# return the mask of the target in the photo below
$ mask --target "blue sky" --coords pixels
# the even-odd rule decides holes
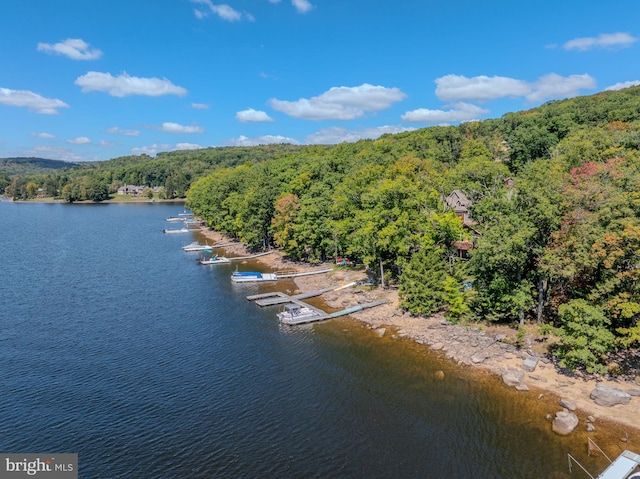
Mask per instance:
[[[120,156],[214,146],[250,145],[285,142],[298,144],[339,143],[431,126],[500,117],[503,113],[531,108],[552,99],[559,99],[640,84],[640,3],[636,0],[599,1],[413,0],[219,0],[111,0],[103,2],[80,0],[26,0],[1,2],[0,19],[0,157],[33,156],[71,161],[104,160]]]

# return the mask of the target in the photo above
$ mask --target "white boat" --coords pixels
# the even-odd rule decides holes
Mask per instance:
[[[188,252],[209,251],[212,249],[212,246],[208,245],[207,244],[203,245],[197,242],[194,242],[190,244],[182,247],[183,251]]]
[[[572,472],[572,459],[587,475],[593,479],[640,479],[640,455],[634,452],[625,449],[617,458],[612,461],[592,439],[588,437],[588,450],[599,451],[609,460],[610,464],[605,470],[595,477],[570,454],[568,454],[569,462],[569,471]]]
[[[165,221],[170,222],[175,222],[184,221],[184,218],[182,217],[167,217],[165,220]]]
[[[320,315],[318,313],[309,307],[301,306],[297,304],[292,304],[288,305],[285,305],[285,309],[281,312],[277,314],[280,321],[284,323],[296,323],[302,320],[310,318],[318,317]]]
[[[191,230],[187,228],[181,228],[179,229],[166,229],[162,231],[167,234],[180,234],[187,233],[191,232]]]
[[[226,263],[230,263],[229,259],[225,257],[220,257],[216,255],[215,255],[208,259],[202,258],[199,261],[200,264],[205,265],[209,265]]]
[[[245,282],[276,281],[278,276],[274,273],[247,272],[241,272],[235,271],[231,277],[231,281],[236,283]]]
[[[640,479],[640,455],[625,449],[599,476],[598,474],[597,479]]]

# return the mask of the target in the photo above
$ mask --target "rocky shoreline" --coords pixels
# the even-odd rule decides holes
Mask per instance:
[[[561,370],[548,359],[525,344],[521,347],[515,347],[515,332],[508,328],[452,325],[440,315],[425,318],[412,316],[399,309],[397,290],[389,289],[356,287],[326,293],[320,297],[329,308],[340,309],[379,299],[387,299],[385,305],[349,315],[365,324],[381,337],[389,335],[395,338],[403,338],[421,344],[462,367],[479,368],[501,378],[506,387],[513,387],[524,394],[534,395],[538,399],[553,397],[557,407],[555,417],[550,413],[547,418],[552,424],[552,429],[559,434],[570,434],[577,426],[586,431],[593,431],[599,423],[612,423],[624,428],[637,450],[640,446],[640,374],[632,380],[606,376],[584,376]],[[365,272],[347,268],[336,268],[333,273],[295,278],[295,285],[299,292],[322,289],[364,279]],[[314,268],[310,265],[289,261],[278,252],[255,259],[271,270],[294,269],[300,272]],[[243,256],[248,254],[242,242],[224,248],[226,255]],[[230,242],[222,235],[203,228],[202,233],[211,243]],[[578,414],[583,418],[581,427]]]

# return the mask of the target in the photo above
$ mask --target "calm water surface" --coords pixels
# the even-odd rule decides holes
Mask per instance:
[[[198,238],[191,235],[164,235],[162,229],[174,226],[163,219],[183,210],[176,204],[101,205],[19,204],[0,202],[0,250],[2,255],[0,289],[0,453],[78,452],[81,478],[529,478],[568,477],[566,453],[570,452],[597,469],[602,463],[584,458],[586,439],[582,433],[564,439],[551,433],[545,414],[557,410],[536,399],[537,393],[525,394],[506,389],[495,378],[462,372],[409,342],[378,337],[349,318],[293,329],[279,326],[273,308],[260,309],[244,297],[264,290],[258,285],[234,285],[228,280],[234,265],[198,266],[196,253],[184,253],[180,247]],[[434,381],[433,371],[445,370],[445,381]]]

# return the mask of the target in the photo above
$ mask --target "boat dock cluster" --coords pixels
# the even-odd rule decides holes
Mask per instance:
[[[380,300],[358,305],[334,312],[328,313],[303,301],[305,299],[356,285],[355,281],[342,286],[313,291],[290,296],[281,292],[272,292],[248,296],[247,299],[253,301],[260,307],[279,305],[284,305],[283,310],[276,315],[283,324],[293,325],[305,324],[338,317],[384,304],[387,300]],[[235,283],[257,282],[268,281],[327,273],[332,271],[331,267],[317,270],[303,272],[289,271],[279,271],[271,273],[265,273],[253,271],[234,271],[230,280]],[[270,251],[242,257],[224,257],[214,253],[214,249],[235,245],[237,242],[219,243],[211,245],[194,242],[181,248],[186,252],[196,252],[211,253],[209,257],[202,257],[198,260],[199,264],[206,265],[220,264],[256,258],[273,253]],[[192,218],[191,214],[186,212],[178,216],[167,218],[166,221],[181,221],[185,218]],[[164,233],[185,233],[194,231],[186,227],[178,230],[164,230]]]
[[[331,313],[327,313],[303,301],[303,299],[318,296],[327,292],[334,291],[357,284],[355,283],[351,283],[337,288],[329,288],[300,294],[291,296],[281,292],[272,292],[248,296],[247,299],[262,307],[282,304],[286,305],[284,311],[278,313],[279,320],[284,324],[293,325],[305,324],[324,320],[334,318],[377,306],[385,304],[387,300],[380,300],[358,305]]]

